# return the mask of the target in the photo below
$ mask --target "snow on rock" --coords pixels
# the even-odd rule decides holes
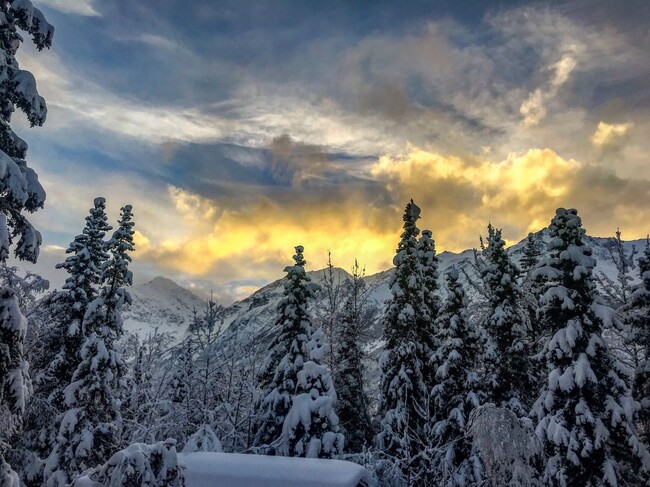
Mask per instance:
[[[372,485],[369,473],[361,466],[347,461],[306,458],[282,457],[225,453],[213,453],[199,452],[180,455],[185,466],[185,487],[249,487],[253,486],[268,487],[356,487],[362,479],[368,485]]]

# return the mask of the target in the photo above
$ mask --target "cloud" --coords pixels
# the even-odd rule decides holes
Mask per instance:
[[[85,16],[98,16],[101,14],[93,7],[94,0],[39,0],[38,5],[39,6],[43,5],[62,12],[65,13],[75,14]]]
[[[578,207],[592,235],[608,235],[619,224],[629,238],[640,238],[648,232],[646,224],[650,215],[650,210],[644,203],[650,193],[650,181],[621,178],[611,171],[575,160],[563,158],[550,149],[531,149],[521,154],[514,154],[501,161],[445,156],[413,147],[407,154],[401,157],[382,157],[373,168],[374,177],[385,182],[398,201],[406,201],[412,196],[429,216],[432,228],[442,248],[457,250],[475,246],[477,236],[488,221],[504,229],[504,234],[511,242],[519,240],[529,232],[545,228],[556,207]]]
[[[595,146],[603,148],[617,146],[623,141],[634,124],[632,123],[610,124],[600,121],[596,130],[590,139]]]
[[[332,165],[327,154],[322,147],[306,144],[302,144],[292,139],[288,134],[274,138],[269,148],[271,155],[271,169],[274,179],[281,183],[288,183],[294,186],[298,187],[306,180],[320,177],[325,172],[332,169]]]
[[[576,66],[576,61],[572,55],[565,55],[549,69],[553,71],[553,74],[546,86],[534,90],[522,104],[520,108],[520,112],[523,117],[523,123],[528,126],[536,126],[546,115],[546,104],[556,96],[560,87],[568,81],[570,74]]]
[[[504,229],[504,236],[512,243],[546,226],[559,206],[578,208],[591,235],[608,236],[620,225],[627,238],[641,238],[649,231],[645,222],[650,221],[650,211],[644,203],[650,194],[650,182],[622,178],[610,171],[579,161],[562,157],[550,149],[531,149],[499,161],[467,157],[447,156],[412,146],[404,156],[383,156],[374,163],[366,176],[376,184],[375,191],[357,191],[349,187],[336,189],[319,187],[303,188],[304,193],[280,193],[268,196],[253,193],[237,198],[209,198],[178,187],[169,188],[167,201],[158,202],[165,210],[167,227],[179,225],[184,230],[173,235],[146,233],[152,230],[152,224],[146,221],[138,238],[138,262],[171,273],[179,273],[188,279],[210,279],[217,284],[216,288],[237,296],[252,283],[260,284],[282,276],[282,270],[290,261],[294,245],[304,245],[310,270],[325,266],[328,250],[332,251],[336,265],[346,267],[357,257],[371,273],[389,268],[401,230],[403,206],[412,197],[423,209],[420,229],[432,229],[439,250],[459,251],[476,246],[488,222]],[[378,191],[387,194],[389,198],[375,198]]]

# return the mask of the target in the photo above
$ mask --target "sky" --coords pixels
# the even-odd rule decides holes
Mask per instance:
[[[296,245],[303,245],[309,270],[323,268],[330,249],[334,265],[348,269],[357,257],[369,274],[389,268],[399,239],[404,208],[411,197],[422,209],[421,229],[432,229],[439,251],[475,248],[488,222],[500,228],[510,244],[548,225],[556,207],[576,207],[590,235],[611,236],[619,226],[625,239],[643,238],[650,230],[650,1],[587,0],[542,2],[422,0],[396,1],[124,0],[33,0],[56,29],[52,49],[38,53],[27,40],[17,54],[22,69],[31,70],[49,107],[45,126],[32,128],[17,114],[12,126],[29,144],[28,162],[47,191],[46,207],[30,218],[43,235],[41,256],[35,268],[59,286],[65,276],[53,271],[69,242],[80,232],[94,196],[104,196],[114,223],[123,204],[133,204],[137,230],[133,269],[138,283],[162,274],[200,293],[212,291],[224,302],[239,299],[282,275]]]

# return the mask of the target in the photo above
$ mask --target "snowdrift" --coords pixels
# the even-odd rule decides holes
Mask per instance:
[[[197,452],[179,455],[186,467],[185,474],[186,487],[249,487],[253,486],[266,487],[363,487],[372,485],[369,473],[361,466],[348,461],[253,455],[228,453]]]

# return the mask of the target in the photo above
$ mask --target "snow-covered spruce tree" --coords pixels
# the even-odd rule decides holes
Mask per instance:
[[[45,357],[44,369],[38,382],[55,394],[59,394],[70,382],[73,373],[80,360],[79,353],[84,337],[84,318],[90,304],[98,295],[102,278],[102,268],[108,257],[104,236],[111,228],[107,223],[104,198],[99,197],[94,200],[94,206],[90,209],[83,232],[74,238],[66,251],[69,255],[64,262],[56,265],[58,269],[64,269],[69,274],[60,292],[55,292],[51,297],[48,304],[52,322],[51,331],[44,339],[53,356]],[[53,397],[50,399],[56,402],[59,398]]]
[[[541,316],[553,334],[544,349],[549,376],[532,410],[537,419],[536,433],[543,443],[547,459],[543,474],[546,485],[559,485],[593,487],[629,485],[640,485],[635,478],[639,472],[639,467],[650,468],[650,457],[637,436],[634,420],[638,405],[632,398],[623,369],[603,338],[603,329],[615,314],[597,295],[593,275],[595,263],[591,250],[584,242],[585,233],[576,210],[559,208],[549,227],[551,240],[548,245],[550,256],[541,261],[532,274],[542,277],[546,283],[545,292],[541,299]]]
[[[418,243],[419,269],[421,280],[422,305],[418,311],[418,325],[416,330],[421,354],[420,360],[424,364],[432,364],[433,353],[438,346],[435,322],[440,306],[440,301],[438,295],[438,259],[436,254],[435,243],[430,230],[423,230]],[[425,366],[423,370],[425,386],[430,391],[436,383],[435,372],[435,366]],[[433,414],[431,402],[429,415]]]
[[[189,437],[184,446],[182,451],[183,453],[202,452],[222,452],[223,448],[221,443],[212,429],[209,425],[204,424],[200,426],[198,430]]]
[[[433,483],[438,486],[461,487],[480,484],[482,470],[480,456],[473,446],[466,428],[471,413],[480,403],[480,384],[476,360],[479,347],[479,337],[477,331],[467,317],[466,312],[468,303],[456,268],[451,267],[445,275],[447,293],[436,321],[439,344],[432,361],[439,365],[435,371],[437,382],[431,393],[434,414],[431,427],[432,441],[437,453],[432,460],[433,474]]]
[[[296,246],[295,265],[286,267],[287,276],[284,287],[284,297],[278,305],[278,318],[276,322],[279,333],[271,344],[268,357],[259,378],[260,396],[257,409],[260,422],[257,429],[255,443],[259,447],[275,447],[276,452],[283,455],[330,457],[340,454],[342,446],[342,437],[338,432],[338,419],[334,411],[335,394],[329,370],[319,363],[328,351],[322,330],[312,339],[311,318],[307,308],[309,300],[313,299],[318,286],[312,283],[306,274],[302,246]]]
[[[211,298],[207,302],[203,313],[195,316],[188,328],[189,336],[197,355],[196,360],[196,368],[194,377],[195,387],[193,394],[200,404],[199,410],[203,410],[203,417],[194,410],[195,416],[196,426],[192,426],[191,431],[195,430],[198,425],[209,421],[208,413],[214,410],[224,399],[220,397],[219,382],[222,372],[221,363],[217,356],[215,347],[223,326],[224,316],[224,307]]]
[[[121,405],[122,415],[124,424],[122,444],[128,444],[135,440],[134,437],[141,424],[148,422],[152,412],[155,394],[154,389],[153,376],[148,357],[149,350],[146,342],[141,344],[137,333],[133,340],[135,348],[135,355],[130,375],[126,379],[128,391],[124,401]],[[142,442],[142,437],[136,439]]]
[[[275,323],[278,333],[269,346],[269,351],[258,377],[258,386],[259,394],[256,406],[258,417],[254,445],[259,446],[270,445],[280,437],[283,423],[291,406],[291,399],[297,384],[297,373],[305,362],[309,360],[309,352],[307,344],[311,336],[311,317],[307,308],[309,301],[314,299],[318,286],[311,282],[304,269],[306,263],[303,256],[304,247],[296,246],[296,253],[293,257],[295,264],[284,269],[287,274],[284,284],[284,296],[278,305],[278,316]]]
[[[282,440],[277,452],[286,456],[298,456],[312,458],[337,458],[343,453],[344,437],[339,428],[339,419],[335,412],[335,405],[337,398],[330,370],[323,362],[330,350],[324,330],[320,328],[314,332],[307,346],[310,351],[309,356],[311,360],[304,363],[302,367],[297,373],[297,385],[295,394],[292,398],[292,404],[282,426]]]
[[[88,304],[82,322],[82,335],[84,339],[79,363],[68,386],[64,389],[64,399],[67,410],[63,415],[54,447],[45,463],[44,476],[47,485],[58,486],[71,481],[84,470],[104,463],[119,446],[119,437],[122,426],[119,405],[126,394],[124,379],[126,367],[116,347],[116,342],[123,333],[120,309],[123,303],[131,301],[125,287],[131,283],[131,272],[127,269],[131,258],[127,253],[133,251],[131,210],[129,206],[123,208],[119,227],[107,244],[102,238],[110,227],[106,222],[104,198],[96,198],[94,207],[91,211],[86,228],[89,270],[99,270],[100,291],[91,286],[90,280],[85,281],[89,288],[80,290],[87,296],[95,293],[95,298]]]
[[[84,334],[94,331],[109,340],[116,341],[123,335],[123,325],[121,315],[122,305],[131,303],[131,297],[126,287],[132,285],[133,276],[128,267],[132,260],[129,254],[135,250],[133,241],[134,225],[131,205],[125,205],[121,210],[118,227],[105,245],[108,252],[107,258],[101,263],[100,278],[102,286],[98,296],[89,308],[93,308],[98,315],[93,317],[91,313],[92,309],[88,310],[85,317],[86,330]],[[106,227],[104,231],[111,227]]]
[[[481,270],[481,277],[487,294],[488,308],[482,324],[484,332],[481,359],[484,365],[484,383],[485,401],[494,403],[497,407],[506,407],[522,418],[527,416],[531,400],[536,392],[530,357],[530,347],[528,333],[527,315],[523,307],[522,292],[517,282],[518,270],[507,254],[500,230],[488,225],[487,245],[483,252],[484,264]]]
[[[399,466],[407,481],[416,481],[421,464],[418,454],[425,439],[429,410],[429,389],[426,384],[423,369],[427,366],[422,361],[422,345],[419,340],[418,327],[423,300],[417,236],[420,232],[415,223],[420,216],[420,208],[411,201],[407,205],[403,216],[404,228],[394,259],[395,271],[389,283],[392,295],[385,315],[384,330],[385,349],[380,357],[381,380],[379,413],[381,417],[381,430],[377,437],[378,447]]]
[[[195,380],[194,350],[191,339],[186,338],[180,346],[180,350],[176,359],[176,365],[171,379],[169,383],[169,397],[173,403],[184,405],[189,411],[190,407],[189,401],[191,397]]]
[[[66,251],[69,256],[57,268],[65,269],[68,275],[61,291],[55,291],[46,299],[48,329],[42,338],[42,346],[33,366],[35,373],[35,383],[34,398],[27,412],[23,443],[34,456],[32,464],[24,470],[30,472],[25,481],[34,486],[42,485],[40,461],[51,453],[57,433],[59,420],[52,421],[66,410],[64,390],[70,383],[75,370],[81,361],[80,354],[85,336],[83,326],[86,313],[91,302],[97,297],[102,276],[102,267],[108,256],[105,250],[104,235],[111,228],[107,223],[104,198],[96,198],[88,216],[82,233],[74,238]]]
[[[334,374],[334,381],[337,393],[337,414],[346,437],[346,453],[360,453],[364,447],[371,445],[373,436],[369,411],[369,400],[364,390],[363,371],[364,354],[361,345],[363,327],[369,323],[371,317],[367,303],[367,287],[363,279],[364,273],[355,259],[351,278],[344,285],[343,292],[345,296],[340,325],[335,338],[339,345],[335,356],[338,366]]]
[[[49,487],[62,487],[68,485],[82,472],[102,464],[117,450],[121,424],[118,398],[125,366],[120,355],[115,349],[109,333],[105,337],[92,331],[86,339],[81,351],[81,361],[73,375],[71,384],[64,390],[65,404],[68,408],[62,417],[53,450],[45,462],[44,473],[45,485]]]
[[[126,448],[115,453],[104,465],[96,468],[77,482],[71,487],[89,486],[88,479],[97,487],[181,487],[185,485],[182,465],[178,457],[174,439],[170,439],[150,445],[141,443],[135,443]]]
[[[540,369],[538,362],[543,359],[539,354],[543,345],[544,340],[543,336],[547,333],[543,328],[538,316],[539,300],[543,286],[538,279],[533,279],[532,274],[532,270],[537,266],[542,254],[542,242],[539,233],[529,233],[527,237],[522,253],[522,257],[519,263],[521,271],[520,280],[520,285],[522,293],[522,306],[526,313],[528,324],[528,334],[530,345],[530,350],[535,368]],[[538,392],[540,385],[540,381],[544,380],[543,374],[536,374],[537,385],[534,393]]]
[[[16,243],[14,253],[18,259],[36,262],[42,235],[29,223],[23,212],[33,212],[44,206],[45,193],[34,170],[28,167],[26,162],[27,144],[11,130],[10,121],[16,107],[25,113],[31,126],[44,124],[47,111],[44,99],[38,94],[34,77],[30,72],[21,70],[16,59],[16,54],[23,39],[18,31],[22,30],[30,35],[38,50],[50,47],[54,31],[39,9],[34,8],[29,0],[0,2],[0,248],[0,262],[4,263],[9,256],[11,243]],[[15,479],[15,474],[4,460],[4,441],[21,426],[21,420],[30,386],[27,364],[23,356],[23,343],[26,331],[26,321],[20,311],[15,292],[3,286],[0,290],[0,417],[0,486],[11,485]]]
[[[526,241],[522,253],[522,257],[519,263],[522,272],[527,275],[535,268],[540,259],[541,253],[540,244],[538,236],[532,232],[526,237]]]
[[[627,319],[631,329],[630,332],[629,341],[635,343],[640,349],[639,363],[635,371],[634,382],[634,398],[640,402],[639,424],[642,437],[645,441],[646,447],[650,448],[650,237],[647,237],[644,252],[638,259],[638,270],[641,281],[632,292],[629,304],[626,308]]]

